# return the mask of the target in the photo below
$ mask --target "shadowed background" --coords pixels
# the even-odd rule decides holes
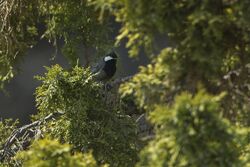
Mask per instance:
[[[37,112],[35,105],[35,97],[34,93],[36,88],[40,83],[33,77],[36,75],[40,75],[44,74],[45,70],[44,66],[49,66],[55,64],[59,64],[65,68],[69,68],[67,61],[62,55],[59,51],[54,60],[52,60],[53,55],[55,52],[55,48],[49,43],[45,40],[40,40],[33,48],[28,51],[26,55],[23,59],[18,65],[20,71],[18,75],[7,84],[5,88],[9,94],[7,96],[4,92],[0,92],[0,118],[16,118],[20,119],[21,124],[29,123],[30,119],[30,115]],[[123,44],[119,48],[115,48],[120,57],[120,61],[118,64],[118,72],[116,77],[121,77],[134,74],[138,69],[138,65],[145,65],[148,61],[144,59],[139,59],[137,60],[129,58],[127,51]]]

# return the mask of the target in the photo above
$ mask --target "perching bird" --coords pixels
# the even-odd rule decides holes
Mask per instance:
[[[90,69],[93,74],[93,78],[97,81],[106,81],[112,78],[114,75],[116,71],[116,65],[118,56],[117,55],[115,52],[110,52],[112,53],[107,54],[103,59]]]

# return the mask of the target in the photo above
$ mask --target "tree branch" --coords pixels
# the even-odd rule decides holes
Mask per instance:
[[[32,122],[31,124],[25,125],[13,131],[9,138],[8,138],[0,151],[0,162],[2,162],[6,159],[10,158],[13,156],[18,152],[16,151],[24,150],[29,144],[31,140],[36,138],[40,137],[41,133],[40,132],[40,126],[47,122],[48,121],[56,118],[64,114],[63,112],[57,111],[59,112],[52,113],[42,119]]]

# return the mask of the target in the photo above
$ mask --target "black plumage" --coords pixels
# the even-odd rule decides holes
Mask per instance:
[[[106,81],[110,79],[115,75],[116,71],[116,65],[118,56],[117,55],[115,52],[111,52],[101,59],[96,65],[91,68],[91,72],[93,73],[93,78],[98,81]]]

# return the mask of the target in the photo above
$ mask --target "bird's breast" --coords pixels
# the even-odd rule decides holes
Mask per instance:
[[[103,69],[108,77],[113,77],[116,71],[116,61],[114,60],[109,60],[111,61],[107,61],[105,64],[104,69]]]

